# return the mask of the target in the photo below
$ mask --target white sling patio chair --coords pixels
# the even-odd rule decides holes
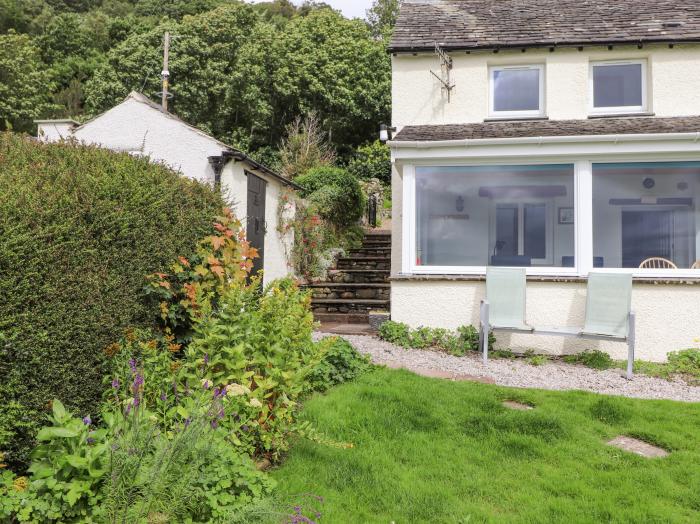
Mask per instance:
[[[571,328],[532,328],[525,323],[525,271],[520,269],[499,268],[495,271],[487,271],[487,298],[481,304],[480,339],[485,364],[488,360],[488,335],[491,330],[506,330],[536,334],[572,337],[587,339],[625,341],[628,345],[627,379],[632,379],[635,347],[635,316],[631,309],[632,275],[594,272],[589,274],[587,289],[586,316],[583,329]]]

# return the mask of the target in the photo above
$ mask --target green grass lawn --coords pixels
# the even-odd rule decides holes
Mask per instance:
[[[305,407],[304,415],[331,439],[353,443],[352,449],[339,449],[306,441],[296,442],[283,466],[274,471],[281,495],[290,499],[305,493],[323,496],[321,523],[499,522],[700,522],[700,405],[660,401],[641,401],[576,392],[557,392],[512,389],[473,383],[459,383],[423,378],[404,371],[380,369],[324,395],[312,398]],[[607,440],[621,434],[639,437],[672,451],[669,458],[647,459],[604,445]],[[503,399],[513,399],[536,406],[532,411],[514,411],[501,406]]]

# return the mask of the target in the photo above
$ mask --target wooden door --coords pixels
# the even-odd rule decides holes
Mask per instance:
[[[255,259],[252,274],[256,274],[264,268],[264,249],[266,225],[265,218],[266,182],[261,178],[247,172],[247,223],[246,228],[247,234],[247,238],[251,245],[258,250],[259,257]]]

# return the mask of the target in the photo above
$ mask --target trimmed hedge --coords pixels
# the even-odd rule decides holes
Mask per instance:
[[[60,398],[74,413],[94,415],[101,398],[106,346],[118,340],[126,327],[151,324],[158,312],[146,305],[143,293],[147,275],[163,269],[178,256],[194,252],[197,241],[210,230],[213,219],[225,204],[220,195],[205,185],[185,179],[163,166],[151,163],[146,159],[77,144],[43,144],[25,137],[0,133],[0,451],[4,451],[11,465],[21,468],[26,462],[36,429],[44,422],[51,398]]]

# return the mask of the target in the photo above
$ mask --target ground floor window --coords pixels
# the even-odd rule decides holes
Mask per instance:
[[[700,162],[695,162],[681,163],[637,163],[593,164],[593,249],[600,266],[608,268],[666,269],[681,269],[700,268],[697,261],[700,224],[700,217],[696,205],[700,192]]]
[[[576,159],[568,163],[503,165],[411,166],[405,195],[406,243],[404,254],[409,262],[403,268],[420,273],[483,273],[487,266],[527,267],[530,274],[585,275],[593,269],[630,270],[643,277],[655,274],[693,276],[696,270],[700,277],[700,214],[697,203],[700,198],[700,162],[594,162]]]
[[[569,267],[574,265],[575,257],[574,206],[574,165],[516,165],[510,166],[416,167],[416,266],[536,266]]]

